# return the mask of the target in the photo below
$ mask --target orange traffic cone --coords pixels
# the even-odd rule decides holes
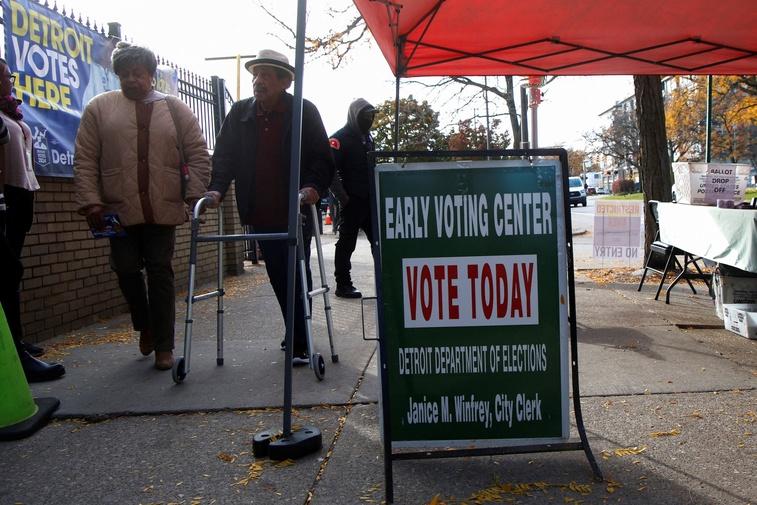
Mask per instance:
[[[52,398],[45,398],[33,399],[20,362],[2,307],[0,305],[0,440],[15,440],[29,436],[46,424],[60,404],[59,400]]]
[[[329,206],[326,213],[324,223],[326,225],[332,225],[333,223],[330,210],[332,208]]]

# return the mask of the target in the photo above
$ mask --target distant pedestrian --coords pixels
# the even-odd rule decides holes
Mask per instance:
[[[292,139],[292,118],[293,96],[286,92],[294,79],[294,69],[285,55],[264,48],[255,59],[246,62],[245,67],[253,76],[253,97],[236,102],[225,119],[217,140],[213,156],[213,172],[207,195],[214,199],[211,207],[218,206],[233,180],[235,183],[237,207],[242,224],[251,226],[254,233],[281,233],[287,231],[290,178],[290,151]],[[319,112],[311,102],[303,99],[300,180],[298,185],[303,204],[315,204],[325,195],[333,174],[333,160],[329,151],[328,140]],[[287,295],[291,286],[287,286],[287,262],[289,245],[286,240],[264,240],[259,242],[263,255],[268,276],[283,315],[286,319]],[[297,268],[295,287],[295,308],[293,335],[293,365],[306,365],[309,361],[303,300],[306,295],[302,292],[300,274]],[[313,288],[309,261],[312,220],[305,218],[302,225],[308,290]]]
[[[26,236],[32,227],[34,212],[34,193],[41,188],[32,167],[32,133],[24,121],[20,107],[21,101],[12,93],[15,79],[5,60],[0,60],[0,299],[26,378],[30,383],[56,379],[65,374],[65,368],[61,364],[45,362],[34,357],[44,353],[42,348],[23,341],[23,330],[21,322],[20,288],[24,271],[21,256]]]
[[[207,146],[197,119],[187,105],[180,100],[155,91],[152,86],[158,64],[154,54],[148,49],[120,42],[112,57],[113,69],[120,79],[121,90],[105,92],[93,98],[85,108],[77,136],[74,166],[76,194],[80,214],[85,215],[93,230],[103,228],[105,214],[116,214],[126,231],[126,236],[110,238],[110,263],[118,278],[121,290],[129,306],[134,329],[140,332],[139,350],[146,356],[155,350],[155,368],[169,370],[173,364],[175,301],[174,273],[172,267],[176,226],[184,223],[188,217],[186,205],[191,205],[204,194],[209,177],[210,165]],[[181,150],[186,166],[181,166]],[[142,272],[144,268],[147,278],[147,287]]]
[[[346,298],[360,298],[363,294],[354,287],[351,275],[351,257],[355,249],[359,231],[363,230],[370,243],[373,253],[373,233],[370,208],[369,194],[371,166],[367,153],[374,150],[374,143],[370,133],[375,116],[375,108],[364,99],[358,98],[349,105],[347,124],[330,138],[330,144],[335,161],[338,180],[331,186],[340,203],[339,237],[336,244],[335,255],[335,264],[336,296]]]

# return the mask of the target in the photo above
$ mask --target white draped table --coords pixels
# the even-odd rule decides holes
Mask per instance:
[[[757,209],[732,209],[660,202],[658,206],[658,225],[662,241],[694,255],[750,272],[757,273]]]

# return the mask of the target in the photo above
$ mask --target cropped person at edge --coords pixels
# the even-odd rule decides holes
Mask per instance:
[[[0,266],[2,270],[0,277],[0,300],[27,382],[38,382],[56,379],[64,375],[65,369],[62,364],[45,362],[34,357],[45,353],[42,348],[23,341],[23,330],[21,320],[20,289],[24,270],[21,257],[26,236],[32,226],[34,214],[34,192],[40,189],[32,164],[32,133],[24,121],[20,107],[21,101],[13,95],[14,78],[5,59],[0,59]]]

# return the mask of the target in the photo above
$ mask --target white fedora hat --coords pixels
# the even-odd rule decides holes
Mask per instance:
[[[254,59],[250,60],[245,63],[245,68],[251,73],[256,66],[270,66],[282,69],[290,73],[294,80],[294,67],[290,65],[287,57],[283,54],[271,49],[261,49]]]

